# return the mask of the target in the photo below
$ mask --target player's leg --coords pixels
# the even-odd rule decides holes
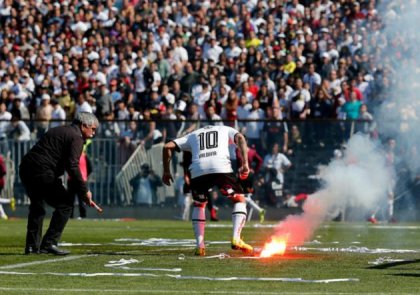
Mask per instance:
[[[200,256],[205,256],[205,233],[206,217],[205,212],[208,199],[208,191],[212,186],[211,176],[206,175],[191,180],[191,190],[193,199],[192,222],[196,244],[196,248],[195,255]]]
[[[252,198],[252,194],[250,193],[249,193],[245,195],[245,199],[248,206],[255,210],[259,213],[260,223],[263,223],[265,218],[265,210],[258,205]]]
[[[5,198],[0,198],[0,204],[9,204],[11,201],[11,199]]]
[[[7,220],[8,218],[7,214],[6,214],[2,205],[0,203],[0,219],[2,219]]]
[[[217,178],[218,187],[222,193],[230,199],[233,203],[232,219],[233,227],[231,247],[236,250],[240,250],[246,253],[253,252],[253,247],[247,244],[242,240],[241,236],[242,230],[246,222],[247,215],[247,211],[245,198],[243,190],[241,186],[232,172],[231,174],[220,174]]]
[[[252,194],[254,191],[254,186],[253,188],[254,180],[254,175],[253,173],[249,173],[247,178],[245,179],[238,178],[238,180],[243,189],[244,193],[246,191],[245,198],[247,204],[251,209],[252,210],[256,210],[259,214],[260,223],[263,223],[265,218],[265,210],[258,205],[252,198]]]
[[[15,211],[16,209],[16,202],[15,198],[11,197],[13,198],[0,198],[0,207],[2,203],[3,204],[9,204],[12,211]],[[1,195],[1,191],[0,189],[0,193]]]
[[[196,248],[195,255],[202,256],[206,255],[205,254],[205,239],[204,241],[205,233],[206,218],[205,214],[206,202],[199,202],[194,200],[193,203],[192,218],[192,222],[196,244]]]
[[[214,205],[214,194],[218,192],[211,190],[209,193],[209,195],[207,205],[207,209],[209,210],[210,214],[210,220],[213,221],[218,221],[217,212],[218,208]]]

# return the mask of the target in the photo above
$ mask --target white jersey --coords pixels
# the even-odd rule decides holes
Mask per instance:
[[[204,175],[218,173],[232,173],[233,171],[231,165],[229,153],[229,142],[234,141],[234,138],[238,131],[228,126],[214,126],[210,125],[199,129],[180,138],[174,140],[175,144],[183,151],[188,151],[192,153],[192,162],[189,168],[191,174],[191,178],[195,178]]]

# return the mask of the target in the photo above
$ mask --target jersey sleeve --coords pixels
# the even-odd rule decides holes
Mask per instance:
[[[188,139],[188,135],[172,140],[176,144],[178,152],[179,151],[191,151],[191,147],[190,147]]]
[[[232,142],[235,142],[234,139],[237,133],[238,134],[239,132],[237,130],[231,127],[226,126],[227,129],[228,127],[228,135],[230,140],[232,140]]]

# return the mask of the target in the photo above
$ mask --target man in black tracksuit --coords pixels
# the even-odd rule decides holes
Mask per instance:
[[[66,172],[74,180],[76,192],[87,204],[91,206],[92,195],[81,175],[79,167],[79,161],[85,140],[94,136],[99,123],[96,117],[90,113],[81,112],[77,114],[72,124],[68,126],[62,126],[51,129],[43,135],[39,142],[25,155],[20,165],[20,177],[30,200],[26,241],[25,254],[49,253],[57,255],[65,255],[71,253],[56,247],[72,211],[74,198],[65,188],[60,177]],[[41,242],[43,220],[46,214],[44,201],[55,209],[52,216],[49,227]]]

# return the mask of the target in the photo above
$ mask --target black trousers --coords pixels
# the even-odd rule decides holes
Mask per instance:
[[[76,199],[78,200],[78,204],[79,212],[81,218],[86,218],[87,214],[86,213],[86,208],[85,203],[83,198],[79,196],[76,192],[76,189],[73,181],[69,180],[68,180],[67,184],[68,192],[72,195],[74,199],[73,204],[71,215],[71,218],[73,218],[75,209],[74,203]]]
[[[30,247],[38,249],[47,247],[52,245],[56,245],[60,239],[63,231],[72,211],[74,198],[71,194],[69,194],[63,185],[61,179],[52,177],[48,174],[42,175],[35,175],[21,166],[19,174],[28,196],[31,202],[29,208],[28,220],[27,224],[26,247]],[[55,209],[50,222],[48,229],[42,239],[42,233],[43,221],[46,214],[45,203],[49,205]]]

